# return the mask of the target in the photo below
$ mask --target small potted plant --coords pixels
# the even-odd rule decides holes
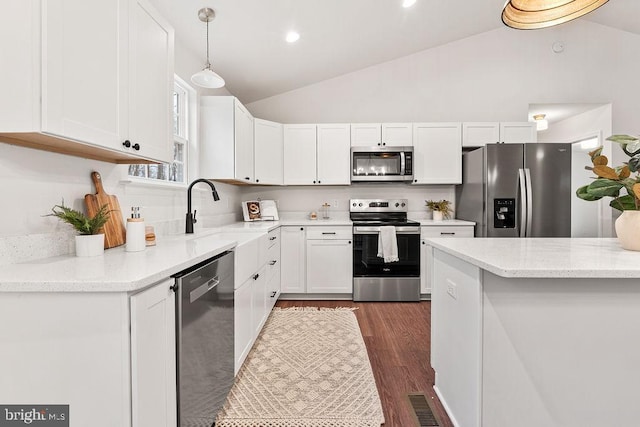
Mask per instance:
[[[451,206],[451,202],[447,200],[442,200],[436,201],[430,200],[426,200],[426,206],[432,211],[434,220],[439,221],[446,219],[450,219],[453,212]]]
[[[618,143],[624,152],[630,157],[628,161],[619,166],[613,167],[608,166],[608,158],[602,154],[602,146],[589,153],[593,166],[587,166],[586,169],[591,170],[596,176],[593,182],[577,189],[576,196],[587,201],[593,201],[608,197],[614,199],[608,204],[613,208],[619,210],[623,213],[615,222],[616,233],[623,249],[640,251],[640,141],[638,137],[626,135],[612,135],[607,140]],[[624,189],[626,194],[619,194]]]
[[[79,234],[75,238],[76,255],[80,257],[93,256],[104,254],[104,234],[100,232],[102,228],[109,218],[108,205],[103,205],[94,217],[89,218],[81,212],[64,206],[64,200],[61,205],[55,205],[52,209],[52,213],[46,216],[54,216],[71,225]]]

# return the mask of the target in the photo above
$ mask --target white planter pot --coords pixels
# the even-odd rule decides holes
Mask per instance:
[[[76,256],[81,257],[89,257],[103,255],[104,251],[104,234],[97,234],[93,235],[79,235],[75,236],[75,246]]]
[[[442,221],[443,219],[443,213],[440,211],[433,211],[433,220],[438,221]]]
[[[640,211],[626,210],[621,215],[615,222],[615,228],[618,239],[622,247],[627,250],[640,251]]]

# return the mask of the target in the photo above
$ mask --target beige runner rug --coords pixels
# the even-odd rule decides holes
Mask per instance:
[[[335,309],[310,308],[274,309],[239,373],[227,399],[216,420],[215,427],[379,427],[384,421],[381,404],[366,349],[354,314],[351,308]]]

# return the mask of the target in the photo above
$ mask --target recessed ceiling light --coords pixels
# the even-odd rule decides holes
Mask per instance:
[[[403,0],[403,4],[401,5],[405,8],[408,8],[412,6],[416,3],[416,0]]]
[[[290,31],[286,36],[286,41],[289,43],[293,43],[299,40],[300,36],[300,34],[295,31]]]

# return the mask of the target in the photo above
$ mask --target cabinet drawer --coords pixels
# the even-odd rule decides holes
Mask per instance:
[[[425,227],[421,227],[421,238],[451,237],[474,237],[474,226],[427,226]]]
[[[268,232],[268,247],[270,248],[277,244],[279,245],[280,239],[280,228],[278,228]]]
[[[319,239],[324,240],[347,239],[352,239],[352,226],[325,227],[321,226],[319,227],[315,227],[307,227],[307,240],[317,240]]]

